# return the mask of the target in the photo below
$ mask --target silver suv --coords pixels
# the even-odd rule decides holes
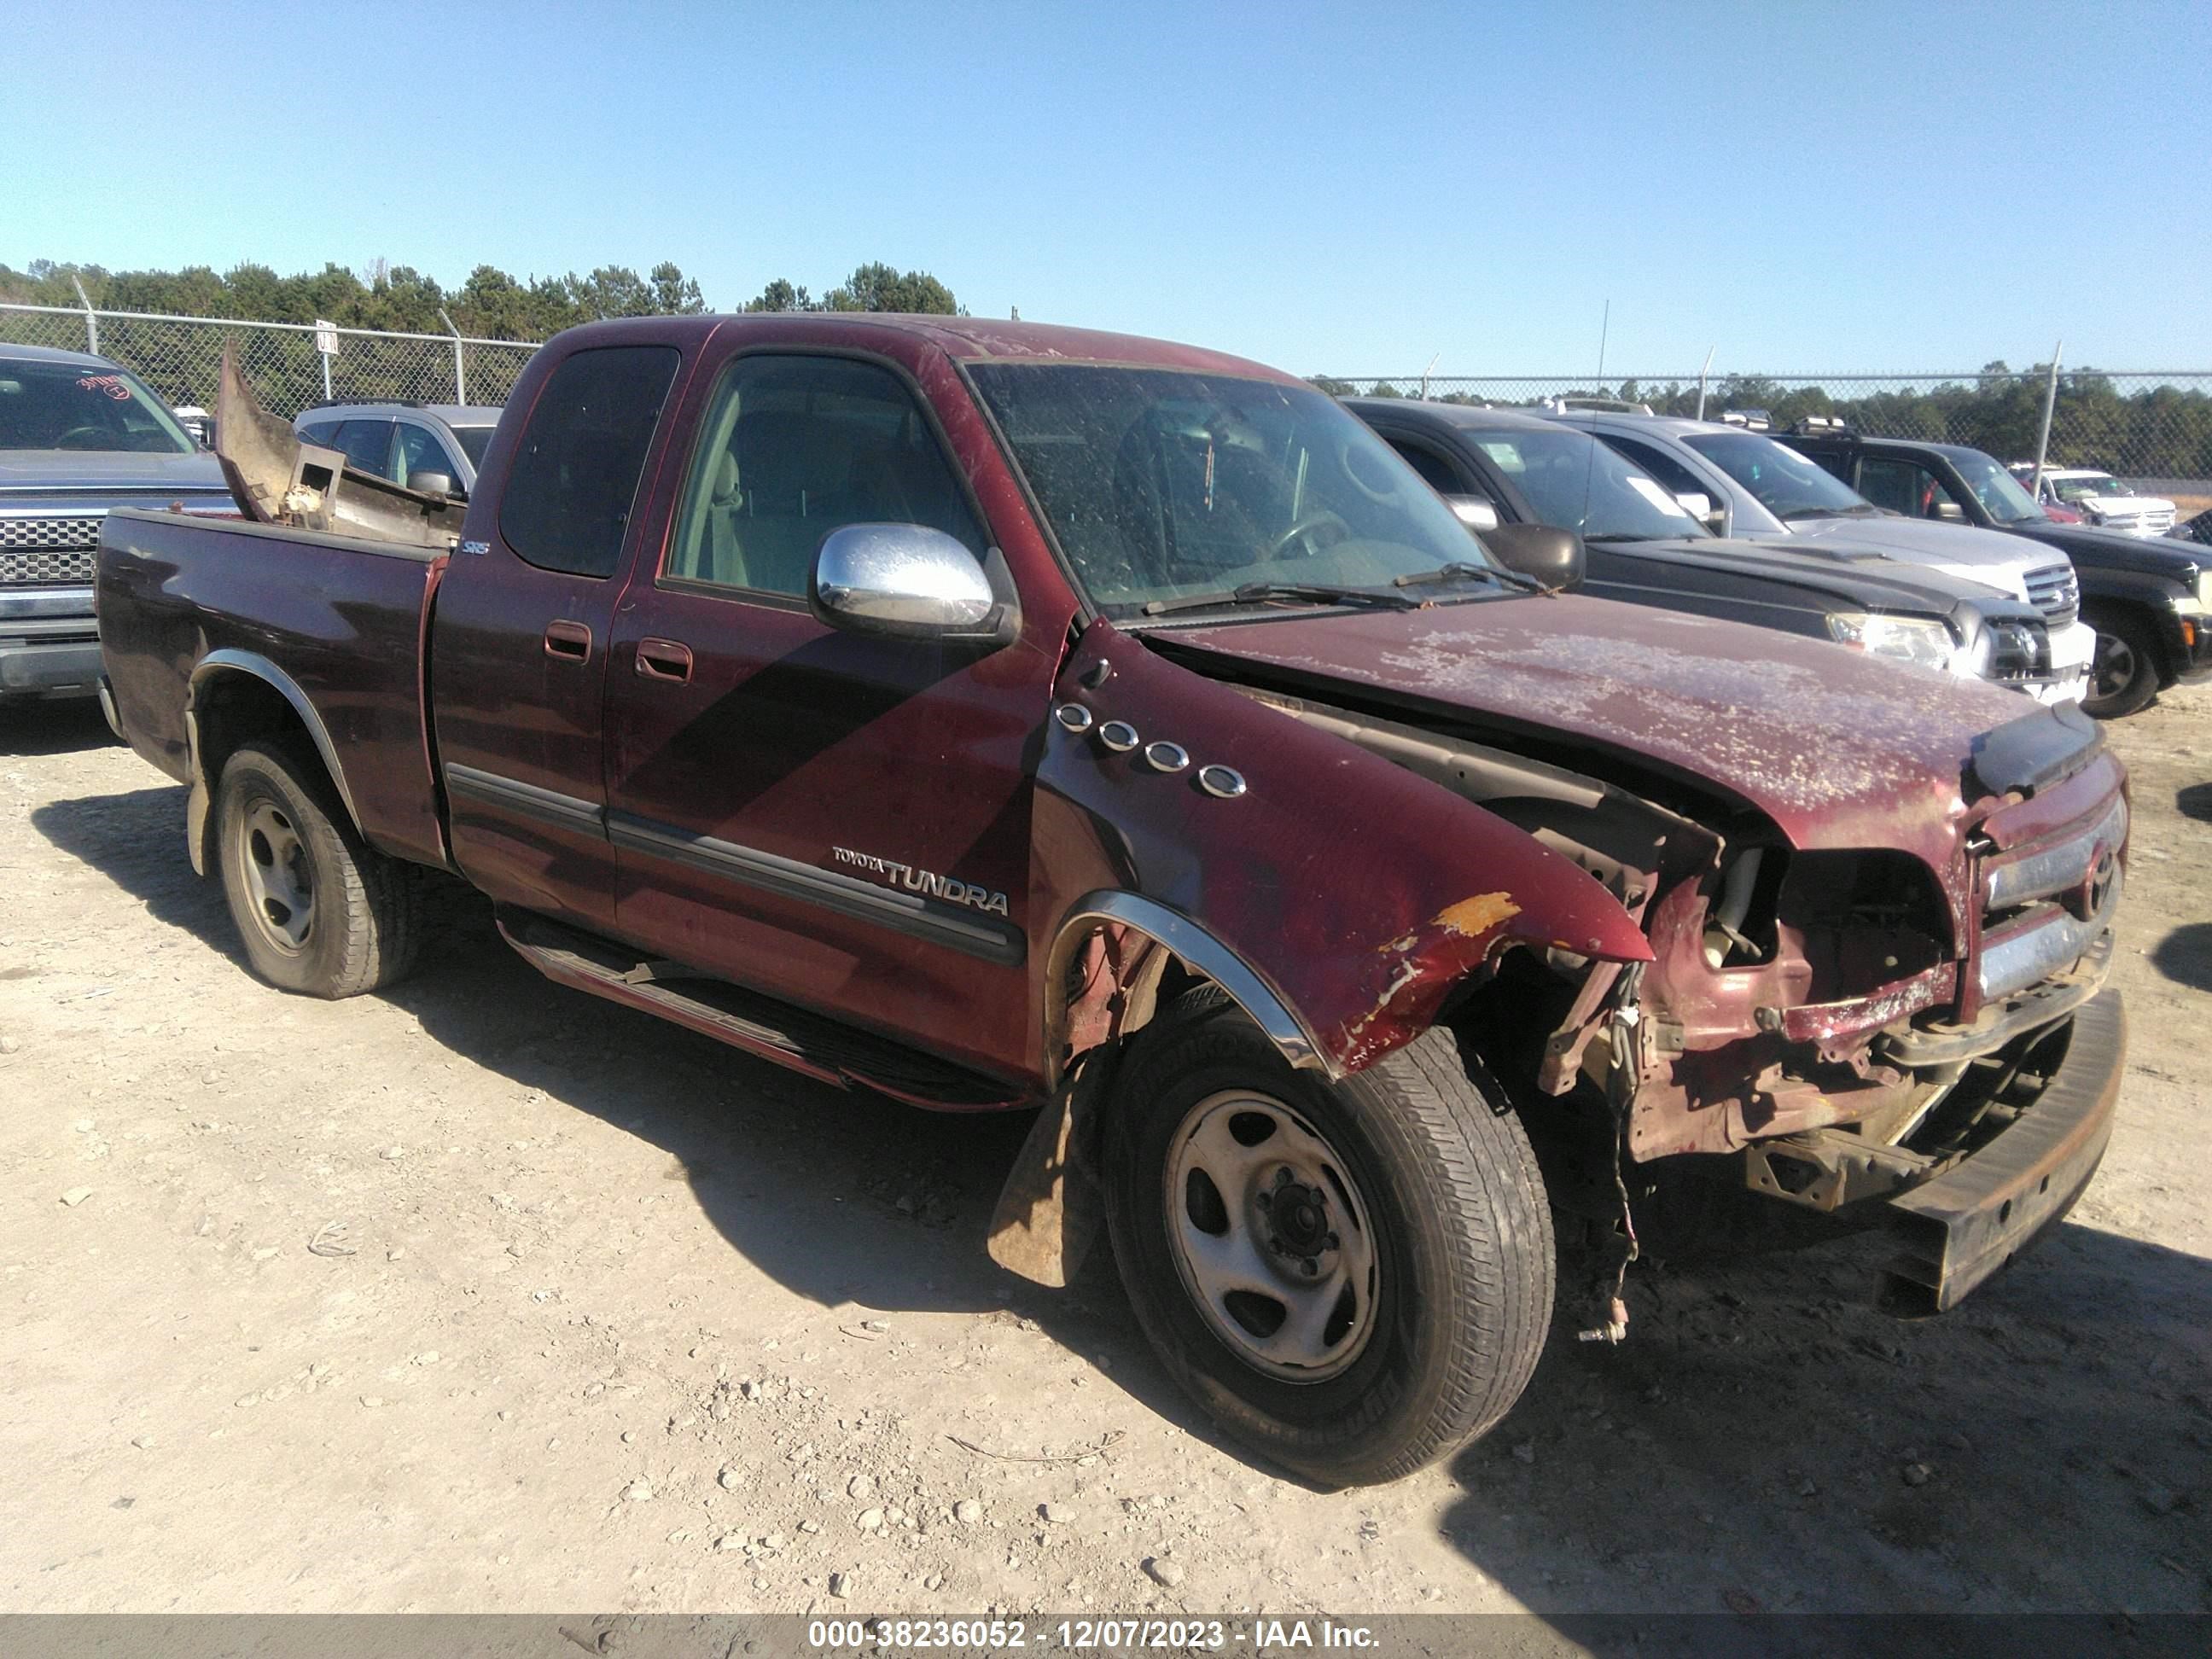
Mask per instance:
[[[2079,585],[2069,561],[2023,538],[1966,526],[1901,517],[1874,506],[1808,457],[1744,425],[1620,413],[1565,410],[1547,417],[1590,432],[1634,463],[1719,535],[1761,542],[1787,542],[1800,551],[1829,553],[1839,558],[1877,556],[1930,568],[2033,604],[2049,624],[2053,670],[2064,689],[2045,694],[2043,700],[2082,696],[2095,649],[2095,632],[2080,621]]]
[[[426,475],[452,495],[472,493],[479,466],[501,412],[497,406],[435,405],[387,403],[319,405],[302,412],[294,421],[295,432],[304,441],[343,451],[351,466],[410,488],[422,489]]]

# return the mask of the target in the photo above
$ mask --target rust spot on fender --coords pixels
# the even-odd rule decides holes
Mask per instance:
[[[1521,908],[1504,892],[1472,896],[1449,907],[1434,918],[1433,925],[1455,933],[1473,938],[1518,915]]]

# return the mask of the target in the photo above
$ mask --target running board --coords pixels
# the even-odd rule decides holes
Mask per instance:
[[[843,1087],[859,1085],[913,1105],[936,1110],[971,1111],[1002,1109],[1035,1103],[1033,1098],[977,1073],[744,989],[728,981],[670,961],[642,957],[634,949],[532,914],[500,906],[497,924],[508,943],[546,978],[658,1016],[821,1081]]]

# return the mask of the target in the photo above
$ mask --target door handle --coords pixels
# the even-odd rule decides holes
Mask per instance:
[[[562,660],[581,664],[588,661],[592,652],[593,633],[588,624],[566,620],[556,620],[548,623],[544,634],[544,649],[548,655]]]
[[[679,641],[650,636],[641,639],[636,648],[635,671],[639,675],[682,683],[690,681],[694,660],[691,648]]]

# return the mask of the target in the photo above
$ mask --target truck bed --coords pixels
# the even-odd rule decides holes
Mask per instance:
[[[444,552],[294,529],[133,508],[109,513],[102,531],[95,583],[106,670],[121,728],[140,755],[179,781],[190,780],[189,694],[196,679],[246,658],[301,708],[363,836],[380,850],[421,863],[447,863],[424,712],[423,643],[430,600],[444,568]]]

